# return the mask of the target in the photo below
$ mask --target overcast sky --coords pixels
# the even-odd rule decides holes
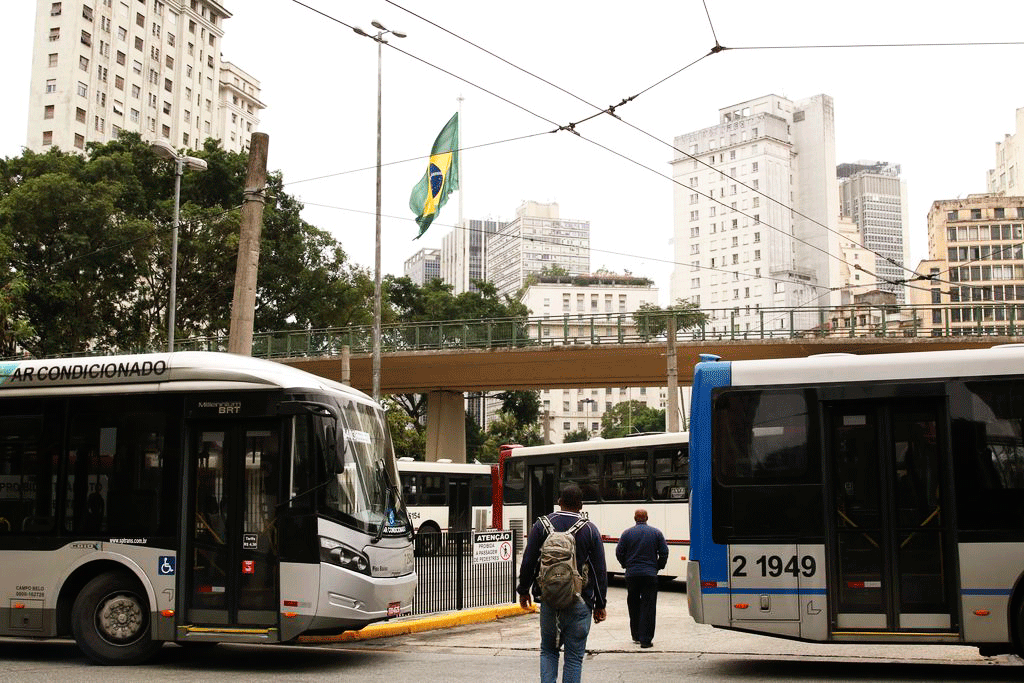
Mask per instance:
[[[401,274],[404,261],[421,248],[437,248],[459,216],[459,193],[454,194],[421,240],[407,203],[436,135],[462,101],[463,216],[511,220],[522,201],[558,202],[562,217],[591,221],[592,266],[652,277],[668,304],[672,227],[671,142],[675,136],[717,124],[719,108],[772,93],[796,100],[824,92],[834,98],[837,161],[884,160],[900,164],[909,195],[911,267],[926,256],[926,215],[931,202],[985,191],[985,172],[994,166],[994,143],[1015,130],[1015,108],[1024,107],[1024,88],[1017,77],[1024,46],[866,47],[843,49],[731,49],[702,58],[718,42],[726,48],[943,43],[987,43],[1020,40],[1024,2],[1009,0],[939,3],[929,0],[861,0],[855,4],[812,0],[705,0],[686,0],[616,3],[568,0],[497,3],[457,0],[438,3],[302,0],[339,21],[371,30],[371,19],[408,34],[383,50],[383,272]],[[269,166],[283,172],[287,190],[306,202],[305,219],[335,235],[354,262],[373,268],[374,242],[377,45],[346,27],[291,0],[223,0],[234,16],[226,21],[222,55],[261,81],[264,110],[260,128],[270,136]],[[17,156],[25,142],[34,0],[3,0],[6,22],[0,30],[6,101],[0,113],[0,156]],[[635,95],[635,99],[616,110],[622,121],[604,115],[575,126],[580,135],[552,131]],[[459,39],[467,39],[515,66],[510,65]]]

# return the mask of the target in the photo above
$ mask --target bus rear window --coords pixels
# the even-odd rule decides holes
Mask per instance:
[[[810,463],[808,441],[808,400],[803,390],[725,390],[715,397],[713,411],[713,447],[717,466],[716,476],[723,485],[778,483],[809,483],[819,479],[820,469]]]

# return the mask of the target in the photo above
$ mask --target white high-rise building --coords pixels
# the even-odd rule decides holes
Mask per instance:
[[[817,315],[811,311],[796,315],[761,315],[761,308],[827,307],[839,302],[839,292],[828,289],[841,281],[838,223],[839,203],[836,173],[832,98],[824,94],[795,102],[776,95],[768,95],[719,110],[719,124],[674,138],[678,151],[673,161],[674,193],[674,270],[671,282],[671,300],[681,298],[696,303],[712,316],[707,330],[718,333],[756,331],[763,320],[772,329],[788,329],[791,318],[797,330],[817,325]]]
[[[433,248],[426,248],[418,251],[404,262],[404,275],[410,278],[415,285],[423,286],[434,279],[440,278],[441,264],[441,251]]]
[[[259,99],[260,83],[237,66],[222,60],[220,50],[225,20],[231,16],[222,3],[215,0],[37,0],[26,148],[41,152],[55,145],[65,150],[84,149],[87,142],[106,142],[117,138],[122,130],[138,132],[145,139],[165,139],[176,148],[200,148],[207,137],[220,139],[225,150],[246,151],[264,105]]]
[[[502,222],[490,219],[463,221],[462,226],[457,226],[443,237],[441,253],[441,277],[443,281],[453,286],[453,293],[457,295],[469,291],[477,291],[473,283],[477,280],[488,281],[486,258],[488,239],[501,228]]]
[[[657,304],[658,290],[649,279],[602,272],[580,278],[571,276],[541,276],[533,279],[520,298],[530,311],[529,338],[556,345],[566,332],[574,339],[583,338],[590,329],[603,338],[621,333],[631,337],[637,333],[632,313],[645,304]],[[578,388],[542,389],[541,394],[545,443],[562,443],[567,434],[585,429],[593,436],[599,436],[603,414],[618,403],[630,400],[639,401],[652,408],[666,409],[666,388],[640,387]]]
[[[1019,196],[1024,195],[1024,190],[1021,186],[1019,177],[1021,165],[1024,160],[1024,107],[1017,109],[1015,117],[1016,123],[1015,133],[1005,135],[1004,140],[995,144],[995,168],[987,171],[987,193],[992,194],[1011,196]]]
[[[900,179],[900,165],[881,161],[860,161],[838,165],[837,172],[839,182],[841,215],[850,217],[858,227],[864,246],[875,254],[874,262],[862,264],[879,278],[879,289],[895,294],[898,304],[906,301],[905,287],[890,283],[905,279],[909,271],[901,267],[909,261],[909,244],[905,234],[909,221],[906,183]]]
[[[488,238],[486,257],[487,279],[496,286],[499,295],[515,296],[530,275],[538,275],[546,268],[559,267],[571,275],[583,275],[590,272],[590,221],[560,218],[558,203],[543,204],[528,200],[516,210],[516,219],[504,225]]]

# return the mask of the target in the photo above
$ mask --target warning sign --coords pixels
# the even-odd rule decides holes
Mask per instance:
[[[511,562],[513,558],[512,537],[512,531],[491,530],[482,532],[473,532],[473,564],[503,562]]]

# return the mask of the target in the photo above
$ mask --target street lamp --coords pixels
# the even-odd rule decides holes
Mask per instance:
[[[203,159],[185,155],[179,155],[166,140],[161,139],[150,143],[150,149],[157,157],[175,161],[175,181],[171,257],[170,291],[168,317],[168,352],[173,352],[174,346],[176,299],[176,282],[178,239],[180,190],[181,178],[185,167],[195,171],[205,171],[208,166],[207,162]]]
[[[375,260],[374,319],[372,351],[372,395],[375,401],[380,401],[381,345],[381,163],[381,85],[382,45],[387,42],[383,37],[389,33],[398,38],[406,37],[405,33],[386,29],[382,24],[375,20],[370,24],[378,30],[375,36],[358,27],[353,27],[354,33],[372,39],[378,43],[378,73],[377,118],[376,177],[376,209]]]

